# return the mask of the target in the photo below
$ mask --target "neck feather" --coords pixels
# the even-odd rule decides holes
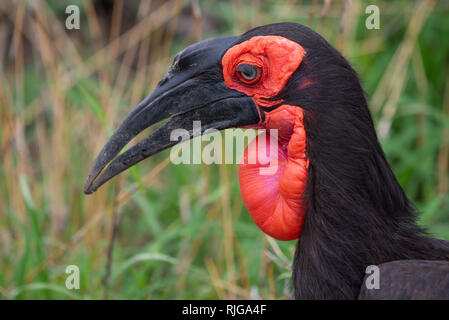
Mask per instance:
[[[415,222],[415,212],[389,167],[376,136],[367,107],[366,114],[348,120],[347,114],[340,117],[337,113],[330,117],[304,115],[307,135],[307,155],[310,161],[307,184],[305,194],[306,208],[301,235],[297,246],[293,267],[293,275],[296,299],[352,299],[357,298],[367,266],[402,259],[425,259],[430,260],[449,259],[448,249],[440,249]]]

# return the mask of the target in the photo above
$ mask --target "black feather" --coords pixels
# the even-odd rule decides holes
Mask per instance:
[[[243,35],[239,41],[244,41],[256,35],[280,35],[297,42],[307,51],[299,68],[292,76],[288,83],[275,99],[282,99],[288,104],[300,106],[304,112],[304,121],[307,137],[307,155],[310,161],[305,198],[307,208],[293,263],[293,274],[295,299],[356,299],[361,289],[366,267],[370,265],[377,265],[396,260],[449,260],[449,247],[428,237],[423,229],[416,224],[416,211],[408,200],[387,162],[377,138],[370,112],[357,74],[343,56],[314,31],[304,26],[292,23],[281,23],[256,28]],[[445,294],[449,299],[449,293],[446,289]]]

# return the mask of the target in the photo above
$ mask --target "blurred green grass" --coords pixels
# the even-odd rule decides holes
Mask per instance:
[[[264,235],[251,220],[241,200],[235,165],[174,165],[167,161],[168,150],[139,164],[89,197],[82,194],[84,180],[95,155],[120,121],[155,85],[166,70],[174,54],[192,42],[213,36],[239,34],[255,26],[282,21],[292,21],[307,25],[318,31],[344,54],[360,74],[385,152],[400,183],[422,214],[419,221],[436,237],[449,240],[449,80],[449,6],[447,2],[417,1],[351,1],[304,1],[116,1],[103,3],[87,1],[3,1],[0,5],[1,54],[0,103],[0,299],[164,299],[269,298],[284,299],[290,297],[290,264],[296,243],[276,241]],[[81,30],[64,30],[65,6],[76,2],[81,8]],[[366,30],[364,9],[370,3],[380,7],[381,30]],[[81,271],[80,290],[67,290],[65,268],[74,263]],[[118,220],[109,280],[105,283],[114,219]]]

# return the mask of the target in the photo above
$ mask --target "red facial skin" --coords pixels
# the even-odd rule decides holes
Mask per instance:
[[[290,77],[296,70],[300,64],[305,54],[305,50],[300,45],[295,42],[280,36],[256,36],[242,43],[236,45],[229,49],[222,58],[223,74],[225,83],[228,87],[252,96],[258,105],[267,106],[272,106],[280,102],[278,101],[266,101],[261,98],[269,99],[277,95],[285,85]],[[236,67],[243,63],[254,65],[262,69],[262,73],[260,81],[253,85],[247,85],[241,82],[235,72]]]
[[[265,120],[258,126],[267,129],[278,129],[278,142],[266,135],[266,150],[258,150],[257,145],[262,137],[260,136],[250,143],[244,154],[244,158],[239,168],[239,179],[242,198],[254,222],[267,234],[279,240],[293,240],[299,238],[305,209],[303,198],[307,177],[308,160],[306,156],[306,134],[303,123],[303,113],[301,107],[284,104],[270,112],[265,112]],[[258,36],[230,48],[222,58],[224,80],[228,87],[244,93],[252,97],[257,105],[270,107],[283,101],[264,101],[277,95],[282,89],[299,66],[305,53],[304,49],[297,43],[280,36]],[[259,154],[265,152],[264,157],[278,156],[278,169],[274,175],[261,175],[259,169],[268,166],[272,163],[262,164],[258,161],[254,164],[248,164],[248,154],[252,152]],[[259,67],[262,73],[258,82],[253,84],[245,84],[235,70],[240,63],[251,64]],[[278,155],[270,155],[270,143],[278,143]]]

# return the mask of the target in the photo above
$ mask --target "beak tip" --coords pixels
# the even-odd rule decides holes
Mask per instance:
[[[89,173],[84,186],[84,194],[88,195],[94,193],[97,189],[97,187],[94,187],[94,185],[95,179],[97,175],[93,175],[92,173]]]
[[[94,191],[95,190],[91,190],[87,187],[84,188],[84,193],[85,195],[89,195],[93,193]]]
[[[89,185],[87,180],[86,183],[84,187],[84,194],[87,195],[91,194],[96,190],[92,190],[91,188],[92,186],[90,182]]]

